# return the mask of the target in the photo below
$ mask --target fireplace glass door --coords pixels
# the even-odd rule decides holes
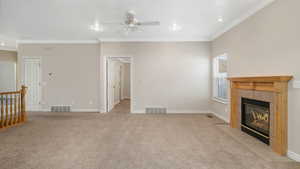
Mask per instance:
[[[244,98],[242,98],[242,130],[247,133],[257,138],[267,144],[269,144],[269,140],[270,122],[270,103],[262,101],[255,100]]]

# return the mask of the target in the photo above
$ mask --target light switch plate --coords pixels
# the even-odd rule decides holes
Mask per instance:
[[[295,80],[293,83],[293,88],[300,89],[300,81],[298,80],[299,81]]]

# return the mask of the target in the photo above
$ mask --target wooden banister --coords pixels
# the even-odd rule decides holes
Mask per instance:
[[[26,101],[25,102],[26,98],[27,87],[23,86],[22,85],[21,90],[17,91],[9,92],[1,92],[0,95],[0,129],[8,128],[23,123],[27,120],[26,109],[26,105],[25,107]]]

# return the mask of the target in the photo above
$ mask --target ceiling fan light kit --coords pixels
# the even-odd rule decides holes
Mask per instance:
[[[144,22],[139,21],[136,17],[136,15],[135,11],[131,10],[130,10],[126,12],[125,16],[125,20],[122,22],[103,22],[100,24],[105,25],[120,25],[124,27],[124,30],[127,35],[129,32],[133,32],[141,30],[141,27],[146,26],[159,26],[160,24],[160,22],[158,21],[142,21]],[[94,30],[96,31],[95,28]],[[96,26],[95,24],[94,26]],[[99,28],[99,25],[98,26]]]

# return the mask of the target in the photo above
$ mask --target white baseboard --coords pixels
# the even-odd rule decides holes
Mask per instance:
[[[26,109],[26,112],[50,112],[50,109]]]
[[[99,109],[71,109],[71,112],[100,112]],[[51,112],[51,110],[50,109],[46,109],[32,110],[28,109],[30,110],[26,110],[29,112],[31,111],[40,112]]]
[[[205,110],[167,110],[167,114],[204,114],[211,113],[211,111]],[[144,114],[146,113],[145,110],[134,110],[133,109],[132,114]]]
[[[217,117],[223,120],[228,123],[230,123],[230,120],[226,117],[223,116],[217,113],[211,111],[212,113],[213,114]]]
[[[289,150],[287,153],[287,157],[295,161],[300,162],[300,154],[298,154]]]
[[[131,114],[145,114],[145,111],[139,110],[133,110],[132,109]]]
[[[71,109],[71,112],[100,112],[99,109]]]
[[[211,112],[212,111],[204,110],[169,110],[168,109],[167,114],[206,114]]]

